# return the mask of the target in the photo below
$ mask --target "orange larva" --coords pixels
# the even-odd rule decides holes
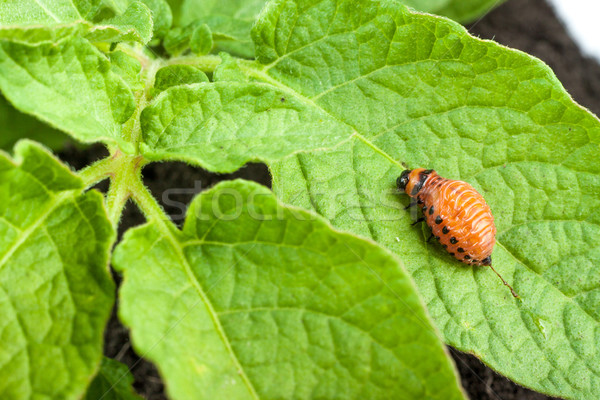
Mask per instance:
[[[491,256],[495,241],[496,230],[493,216],[489,207],[482,196],[470,185],[466,182],[442,178],[433,170],[418,169],[405,170],[397,180],[397,186],[412,198],[417,200],[410,205],[418,204],[422,206],[424,219],[431,228],[432,234],[450,254],[460,261],[472,265],[481,265],[490,266],[502,280],[504,284],[510,288],[513,296],[518,297],[510,285],[496,272],[492,266]]]

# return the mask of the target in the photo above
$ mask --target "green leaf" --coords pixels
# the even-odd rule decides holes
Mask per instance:
[[[200,195],[192,204],[182,232],[154,222],[128,232],[115,252],[114,266],[125,274],[120,293],[120,317],[130,327],[135,348],[156,363],[166,383],[170,397],[174,399],[250,399],[313,398],[344,399],[457,399],[464,398],[453,373],[452,365],[432,326],[409,277],[391,254],[369,242],[334,230],[321,218],[302,210],[282,205],[268,189],[251,182],[230,181]]]
[[[115,27],[119,34],[115,34],[112,30],[100,27],[96,27],[86,36],[90,41],[95,42],[137,41],[146,44],[151,40],[153,32],[152,12],[142,1],[133,1],[127,9],[121,14],[104,22],[110,27]]]
[[[214,45],[212,32],[207,24],[198,21],[181,28],[178,27],[171,30],[166,36],[163,45],[168,52],[173,55],[179,55],[189,50],[196,54],[202,55],[210,52]]]
[[[351,129],[333,121],[326,113],[307,105],[286,93],[265,84],[229,82],[216,82],[174,87],[162,93],[141,115],[143,141],[140,145],[140,150],[150,160],[178,159],[192,162],[217,172],[232,172],[252,160],[271,160],[281,158],[296,151],[334,146],[350,137]],[[306,132],[314,133],[307,136]]]
[[[102,356],[103,330],[111,311],[115,288],[108,270],[108,254],[115,237],[112,226],[107,219],[101,194],[93,191],[84,194],[81,180],[38,145],[28,141],[22,141],[15,147],[15,161],[0,153],[0,316],[2,336],[0,351],[0,398],[12,400],[38,398],[79,399],[98,368]]]
[[[127,366],[119,362],[109,358],[104,357],[99,372],[90,385],[85,396],[85,400],[142,400],[142,397],[137,395],[133,390],[132,385],[134,380]]]
[[[460,22],[465,23],[472,22],[478,18],[482,17],[494,8],[497,7],[507,0],[451,0],[443,7],[438,10],[434,11],[437,14],[443,15]]]
[[[143,3],[135,1],[125,10],[112,18],[97,23],[85,19],[89,14],[90,18],[102,8],[98,0],[90,2],[74,1],[75,2],[60,0],[44,4],[34,0],[8,0],[0,3],[0,40],[3,39],[26,44],[53,43],[72,36],[85,36],[94,41],[114,42],[119,41],[139,41],[146,44],[152,36],[152,16],[150,10]]]
[[[198,24],[192,24],[183,28],[177,27],[170,30],[163,41],[163,45],[169,54],[177,56],[183,53],[189,49],[190,40],[192,35]]]
[[[208,83],[209,80],[205,73],[193,66],[187,65],[172,65],[161,68],[155,75],[154,89],[154,93],[157,94],[172,87],[184,85],[191,85],[197,83]]]
[[[166,0],[140,0],[151,10],[154,29],[153,37],[156,38],[161,39],[165,37],[172,25],[173,21],[173,16],[170,8]]]
[[[600,344],[598,310],[600,306],[600,215],[596,211],[600,206],[600,124],[597,118],[573,102],[547,66],[526,54],[469,36],[461,26],[445,19],[410,12],[394,1],[279,0],[268,3],[253,31],[259,63],[240,63],[246,73],[287,95],[314,112],[322,112],[354,134],[334,150],[298,154],[283,162],[270,164],[275,189],[284,201],[318,211],[338,228],[373,239],[399,255],[412,274],[448,344],[471,353],[516,382],[554,396],[583,399],[600,397]],[[411,215],[400,208],[409,201],[395,189],[395,180],[403,169],[401,161],[413,167],[435,168],[442,176],[469,181],[485,196],[495,216],[498,232],[493,264],[522,297],[516,301],[488,268],[464,267],[437,245],[427,243],[422,229],[411,226]],[[319,128],[306,126],[306,137],[323,135]],[[190,160],[195,148],[179,157]]]
[[[416,10],[445,16],[463,23],[471,22],[479,17],[483,16],[493,8],[504,2],[506,0],[397,0],[397,1],[413,8]]]
[[[213,36],[209,26],[207,24],[203,24],[195,29],[190,39],[190,48],[192,52],[198,55],[204,55],[210,53],[214,44],[213,41]]]
[[[122,51],[115,51],[108,54],[110,61],[112,72],[121,77],[131,90],[135,91],[141,90],[145,89],[141,74],[142,72],[142,67],[140,61],[136,58]]]
[[[267,1],[263,0],[230,0],[226,1],[210,0],[167,0],[170,5],[173,12],[173,17],[174,25],[179,26],[184,26],[208,16],[217,16],[228,17],[240,24],[245,23],[250,28],[252,23]]]
[[[33,25],[54,24],[64,22],[70,22],[85,18],[98,11],[101,2],[100,0],[88,1],[75,0],[77,1],[63,0],[47,1],[41,2],[38,0],[4,0],[0,5],[0,25]]]
[[[66,135],[42,123],[38,120],[25,114],[21,113],[12,107],[4,97],[0,95],[0,149],[10,150],[19,139],[28,138],[38,141],[51,148],[56,149],[60,148],[67,139]]]
[[[135,110],[135,101],[132,93],[123,80],[112,71],[108,59],[85,39],[73,38],[57,44],[45,44],[33,47],[21,44],[0,41],[0,89],[16,108],[23,112],[30,114],[84,142],[119,142],[123,148],[128,149],[121,136],[121,124],[128,120]]]
[[[237,59],[226,53],[222,51],[219,55],[221,59],[221,61],[217,66],[213,74],[213,79],[215,82],[220,81],[249,82],[249,79],[239,66]]]
[[[173,11],[174,25],[183,28],[196,24],[207,24],[213,32],[217,51],[223,51],[249,58],[253,58],[253,43],[250,36],[250,30],[258,14],[265,4],[266,0],[231,0],[227,1],[207,0],[168,0]]]

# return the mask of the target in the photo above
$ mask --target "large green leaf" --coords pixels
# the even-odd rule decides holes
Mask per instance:
[[[102,361],[99,373],[94,379],[90,385],[85,396],[85,400],[142,400],[143,397],[136,395],[132,388],[132,384],[134,380],[127,366],[115,360],[105,357]]]
[[[111,311],[115,289],[108,270],[108,254],[115,235],[104,210],[102,196],[94,191],[84,194],[82,181],[38,145],[28,142],[21,142],[15,147],[15,161],[0,152],[0,330],[3,334],[0,349],[0,398],[13,400],[38,398],[79,399],[97,370],[102,354],[103,330]]]
[[[282,162],[270,163],[276,192],[287,202],[317,211],[338,227],[373,239],[396,253],[404,262],[414,278],[448,344],[474,354],[509,378],[536,390],[567,398],[600,398],[600,227],[600,215],[594,211],[600,207],[600,123],[594,116],[573,102],[547,66],[526,54],[471,37],[460,25],[442,18],[412,13],[394,1],[277,0],[270,3],[260,16],[253,32],[259,63],[240,62],[241,68],[256,81],[264,82],[315,113],[323,113],[344,128],[349,140],[331,150],[298,154]],[[483,193],[495,214],[498,232],[493,264],[522,296],[515,300],[489,269],[462,266],[438,246],[426,243],[426,232],[410,226],[411,215],[400,208],[409,200],[395,191],[395,179],[403,169],[401,163],[436,169],[444,176],[467,180]],[[173,156],[207,166],[205,154],[190,146]],[[305,126],[305,136],[319,136],[324,133],[313,126]]]
[[[98,0],[88,1],[72,1],[6,0],[0,3],[0,40],[4,39],[28,44],[51,43],[75,35],[85,35],[92,41],[139,41],[146,44],[152,37],[152,14],[146,5],[138,1],[132,1],[129,7],[113,17],[96,23],[91,20],[102,10],[102,2]]]
[[[333,230],[325,220],[306,211],[282,205],[268,189],[251,182],[230,181],[200,195],[192,204],[182,232],[154,222],[128,232],[116,251],[113,264],[125,274],[120,293],[120,317],[130,327],[135,348],[158,365],[172,399],[311,399],[463,399],[450,361],[432,326],[410,279],[395,257],[373,243]]]
[[[260,60],[268,66],[260,73],[353,128],[361,135],[335,151],[300,155],[273,168],[276,191],[285,199],[317,210],[336,226],[370,237],[399,254],[413,275],[437,323],[449,344],[473,353],[511,379],[542,392],[570,398],[595,398],[600,396],[600,328],[597,310],[600,305],[600,217],[594,211],[600,204],[599,121],[572,101],[547,66],[524,54],[468,36],[461,27],[439,19],[408,13],[388,2],[356,2],[277,1],[262,16],[255,32]],[[437,169],[442,175],[469,181],[484,194],[495,215],[499,239],[493,257],[495,266],[512,284],[522,299],[514,300],[489,269],[463,267],[439,247],[427,244],[420,229],[411,228],[409,214],[393,206],[408,199],[393,193],[394,182],[402,168],[400,162]],[[291,33],[285,21],[295,21]]]
[[[17,141],[24,138],[32,139],[41,142],[54,149],[60,148],[67,138],[64,134],[44,124],[32,117],[18,111],[8,103],[4,97],[0,95],[0,149],[8,150],[12,148]]]
[[[112,71],[108,59],[85,39],[73,38],[57,44],[44,44],[36,46],[0,41],[0,89],[16,108],[34,116],[84,142],[94,142],[98,141],[119,142],[125,147],[121,135],[122,125],[133,113],[136,107],[133,94],[124,81]]]
[[[262,84],[229,82],[191,84],[170,88],[161,94],[152,105],[145,109],[140,117],[144,142],[139,146],[145,156],[153,160],[176,159],[188,159],[214,171],[232,172],[251,160],[270,160],[280,158],[296,151],[334,146],[352,134],[349,128],[331,119],[326,113],[307,105],[271,86]],[[313,134],[306,134],[307,130]]]

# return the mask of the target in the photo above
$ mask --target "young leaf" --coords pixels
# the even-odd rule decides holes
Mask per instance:
[[[94,191],[83,194],[83,182],[38,145],[27,141],[21,141],[16,145],[14,162],[5,154],[0,154],[0,296],[0,320],[2,335],[0,350],[0,399],[21,399],[42,398],[79,399],[98,368],[102,354],[103,330],[111,311],[115,288],[108,269],[108,254],[116,235],[104,212],[102,195]]]
[[[161,68],[155,75],[154,90],[155,93],[159,93],[172,87],[184,85],[189,85],[197,83],[208,83],[209,80],[205,73],[193,66],[187,65],[172,65]]]
[[[265,0],[238,0],[220,1],[212,0],[208,1],[202,0],[168,0],[173,11],[174,25],[183,28],[193,24],[208,24],[215,37],[215,44],[218,51],[225,51],[248,58],[254,57],[253,44],[250,35],[250,30],[258,14],[266,2]],[[188,30],[188,38],[192,32]]]
[[[268,85],[252,83],[218,82],[173,87],[162,93],[141,115],[143,138],[140,148],[144,155],[151,160],[178,159],[189,160],[213,171],[232,172],[252,160],[269,160],[284,157],[296,151],[334,146],[351,135],[351,128],[332,120],[326,113]]]
[[[168,52],[173,55],[179,55],[190,49],[193,53],[201,55],[209,53],[214,45],[212,32],[209,26],[199,21],[197,21],[182,28],[177,27],[171,30],[166,36],[163,45]]]
[[[276,191],[284,200],[318,211],[339,228],[370,237],[398,254],[407,265],[448,343],[464,351],[471,352],[508,377],[535,390],[567,398],[596,398],[600,396],[599,308],[600,304],[600,215],[594,211],[600,206],[600,122],[571,100],[547,66],[530,56],[469,36],[461,26],[432,16],[413,14],[392,1],[283,0],[270,2],[253,30],[258,58],[264,66],[247,67],[248,72],[357,131],[352,140],[332,151],[298,155],[271,167]],[[467,180],[484,194],[494,213],[498,232],[493,264],[522,296],[516,301],[489,269],[460,265],[437,245],[426,244],[421,229],[410,226],[410,214],[398,208],[408,200],[395,191],[395,179],[403,169],[403,161],[414,167],[436,168],[443,176]]]
[[[193,24],[185,27],[184,28],[176,27],[170,30],[164,38],[163,45],[168,53],[174,56],[178,56],[188,50],[190,41],[194,30],[199,24]]]
[[[102,26],[94,28],[87,36],[90,41],[95,42],[137,41],[145,44],[149,42],[152,37],[153,31],[152,12],[142,1],[133,1],[130,5],[123,13],[112,18],[104,22],[108,27],[115,27],[120,31],[127,32],[118,37],[109,29],[104,29]]]
[[[0,89],[16,108],[34,116],[84,142],[120,142],[123,147],[128,148],[121,138],[121,124],[128,120],[135,110],[135,101],[132,93],[123,80],[113,72],[107,58],[86,40],[79,38],[72,38],[57,44],[45,44],[33,47],[21,44],[0,41]]]
[[[0,96],[0,149],[10,150],[18,140],[25,138],[36,140],[51,148],[56,149],[60,148],[67,139],[67,136],[32,117],[19,112],[10,105],[4,97]]]
[[[203,24],[194,30],[190,39],[190,48],[192,52],[198,55],[202,55],[207,54],[211,51],[214,44],[213,41],[213,36],[212,32],[207,24]]]
[[[122,51],[114,51],[107,54],[110,60],[111,70],[117,75],[122,78],[127,85],[132,91],[142,90],[145,88],[141,77],[142,69],[140,61],[136,58]]]
[[[132,385],[134,380],[127,366],[119,362],[109,358],[103,357],[99,372],[90,385],[85,396],[85,400],[142,400],[142,397],[137,395],[133,390]]]
[[[141,2],[133,1],[129,7],[111,19],[95,23],[90,20],[86,20],[86,16],[93,17],[101,8],[98,1],[86,2],[71,2],[59,1],[43,4],[38,1],[8,0],[0,3],[0,38],[16,42],[30,44],[53,43],[65,38],[77,35],[87,37],[93,41],[104,41],[108,42],[125,41],[138,41],[146,44],[150,39],[152,34],[152,16],[150,10]]]
[[[217,66],[213,74],[213,81],[217,82],[220,81],[247,82],[251,81],[248,77],[240,67],[238,63],[238,60],[227,53],[223,52],[219,54],[221,61]]]
[[[370,242],[334,230],[321,218],[302,210],[282,205],[268,189],[251,182],[230,181],[200,195],[192,204],[182,233],[154,222],[128,232],[116,251],[113,265],[125,275],[120,292],[120,317],[130,327],[135,348],[158,365],[172,399],[259,399],[304,398],[353,399],[464,399],[453,372],[452,363],[444,351],[408,276],[393,256]]]
[[[170,7],[166,0],[140,0],[151,10],[154,29],[153,38],[158,39],[162,39],[168,32],[172,25],[173,21],[173,16]]]

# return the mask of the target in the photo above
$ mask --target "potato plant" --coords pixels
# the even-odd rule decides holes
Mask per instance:
[[[472,354],[511,380],[537,391],[570,399],[600,398],[600,122],[570,98],[547,65],[528,55],[469,35],[461,25],[446,18],[414,11],[395,0],[273,0],[267,1],[132,0],[0,1],[0,90],[12,108],[5,104],[3,146],[34,130],[37,138],[56,140],[58,130],[83,143],[104,143],[110,156],[75,172],[35,141],[22,140],[0,157],[0,399],[136,398],[126,367],[102,357],[103,331],[118,294],[118,316],[129,329],[135,350],[158,367],[171,399],[466,399],[443,343]],[[520,296],[515,299],[488,268],[461,265],[439,246],[426,242],[429,232],[412,224],[407,198],[394,188],[403,166],[435,168],[442,176],[472,183],[492,207],[498,231],[493,264]],[[149,162],[182,161],[218,173],[232,172],[253,161],[266,163],[272,175],[272,190],[246,180],[224,182],[198,195],[189,206],[183,227],[176,227],[142,182],[142,170]],[[489,1],[423,2],[425,11],[441,12],[459,20],[468,20],[494,3]],[[134,201],[148,222],[127,232],[118,244],[115,235],[126,202]],[[124,277],[117,295],[109,264]],[[90,188],[105,179],[111,182],[106,195]],[[12,119],[21,112],[30,119]]]

